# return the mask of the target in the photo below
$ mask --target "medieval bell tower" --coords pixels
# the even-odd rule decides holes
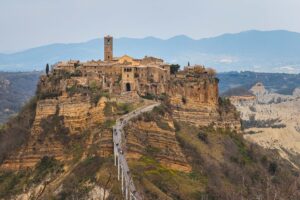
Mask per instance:
[[[109,36],[105,36],[104,39],[104,61],[111,61],[113,58],[113,37],[112,37],[108,35]]]

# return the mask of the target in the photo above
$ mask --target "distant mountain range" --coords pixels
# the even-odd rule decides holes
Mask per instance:
[[[260,81],[268,91],[281,94],[288,95],[292,95],[295,89],[300,87],[300,74],[296,74],[274,73],[264,73],[244,71],[245,72],[232,72],[218,73],[217,76],[220,80],[219,85],[219,91],[222,96],[230,96],[233,88],[235,93],[236,92],[242,93],[249,90],[254,85]]]
[[[128,38],[120,38],[114,40],[114,56],[120,56],[126,54],[136,57],[143,57],[146,55],[161,57],[170,63],[178,63],[183,66],[188,62],[192,64],[203,64],[207,66],[216,68],[219,71],[243,71],[247,70],[254,71],[295,73],[300,73],[300,33],[279,30],[277,31],[249,31],[233,34],[225,34],[217,37],[195,40],[183,35],[176,36],[166,40],[153,37],[147,37],[142,39]],[[0,54],[0,71],[27,71],[44,69],[46,63],[53,64],[62,60],[77,59],[82,61],[103,59],[103,38],[87,41],[89,42],[66,44],[53,44],[30,49],[12,54]]]

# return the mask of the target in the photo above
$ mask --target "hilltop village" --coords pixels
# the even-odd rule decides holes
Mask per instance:
[[[225,126],[229,126],[237,130],[240,127],[238,123],[224,122],[224,120],[220,120],[218,88],[218,80],[215,76],[215,71],[200,65],[191,66],[187,66],[182,70],[174,69],[172,65],[166,63],[161,59],[147,56],[141,59],[133,58],[127,55],[120,57],[113,57],[113,38],[107,35],[104,39],[104,60],[83,62],[75,61],[60,62],[53,66],[49,75],[42,76],[38,89],[41,96],[67,96],[74,93],[81,93],[86,89],[91,87],[101,92],[101,95],[105,95],[114,98],[118,101],[135,102],[142,98],[158,98],[167,95],[171,105],[175,108],[174,112],[174,116],[182,121],[186,121],[195,125],[205,126],[214,123],[216,124],[221,123]],[[200,115],[195,116],[196,111],[201,111]],[[55,81],[59,79],[59,82]]]
[[[52,75],[69,73],[72,77],[70,82],[66,84],[64,90],[74,83],[80,86],[85,87],[92,83],[96,83],[101,89],[113,94],[127,94],[136,95],[144,96],[148,94],[157,95],[163,94],[170,91],[170,82],[179,82],[185,80],[193,82],[200,78],[207,78],[214,79],[215,73],[212,69],[206,69],[202,66],[191,66],[185,67],[183,71],[176,72],[178,71],[171,71],[171,65],[166,63],[161,59],[153,57],[145,57],[141,59],[133,58],[127,55],[120,57],[113,57],[113,38],[107,35],[104,39],[104,60],[83,62],[75,61],[60,62],[53,66]],[[217,81],[215,84],[214,91],[209,93],[202,92],[204,94],[199,96],[199,102],[204,103],[210,103],[215,104],[218,97]],[[207,85],[205,87],[197,89],[201,95],[202,91],[207,89],[211,86]]]

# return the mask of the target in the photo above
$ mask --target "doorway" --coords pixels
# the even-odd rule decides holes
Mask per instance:
[[[131,91],[131,87],[130,83],[126,83],[126,91]]]

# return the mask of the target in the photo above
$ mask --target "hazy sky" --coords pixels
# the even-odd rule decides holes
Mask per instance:
[[[196,39],[204,37],[208,37],[230,32],[238,32],[251,29],[269,30],[282,29],[293,31],[300,32],[300,0],[0,0],[0,52],[6,52],[19,50],[56,42],[79,42],[101,37],[105,34],[110,34],[116,37],[137,37],[154,36],[162,38],[168,38],[180,34],[184,34]]]

